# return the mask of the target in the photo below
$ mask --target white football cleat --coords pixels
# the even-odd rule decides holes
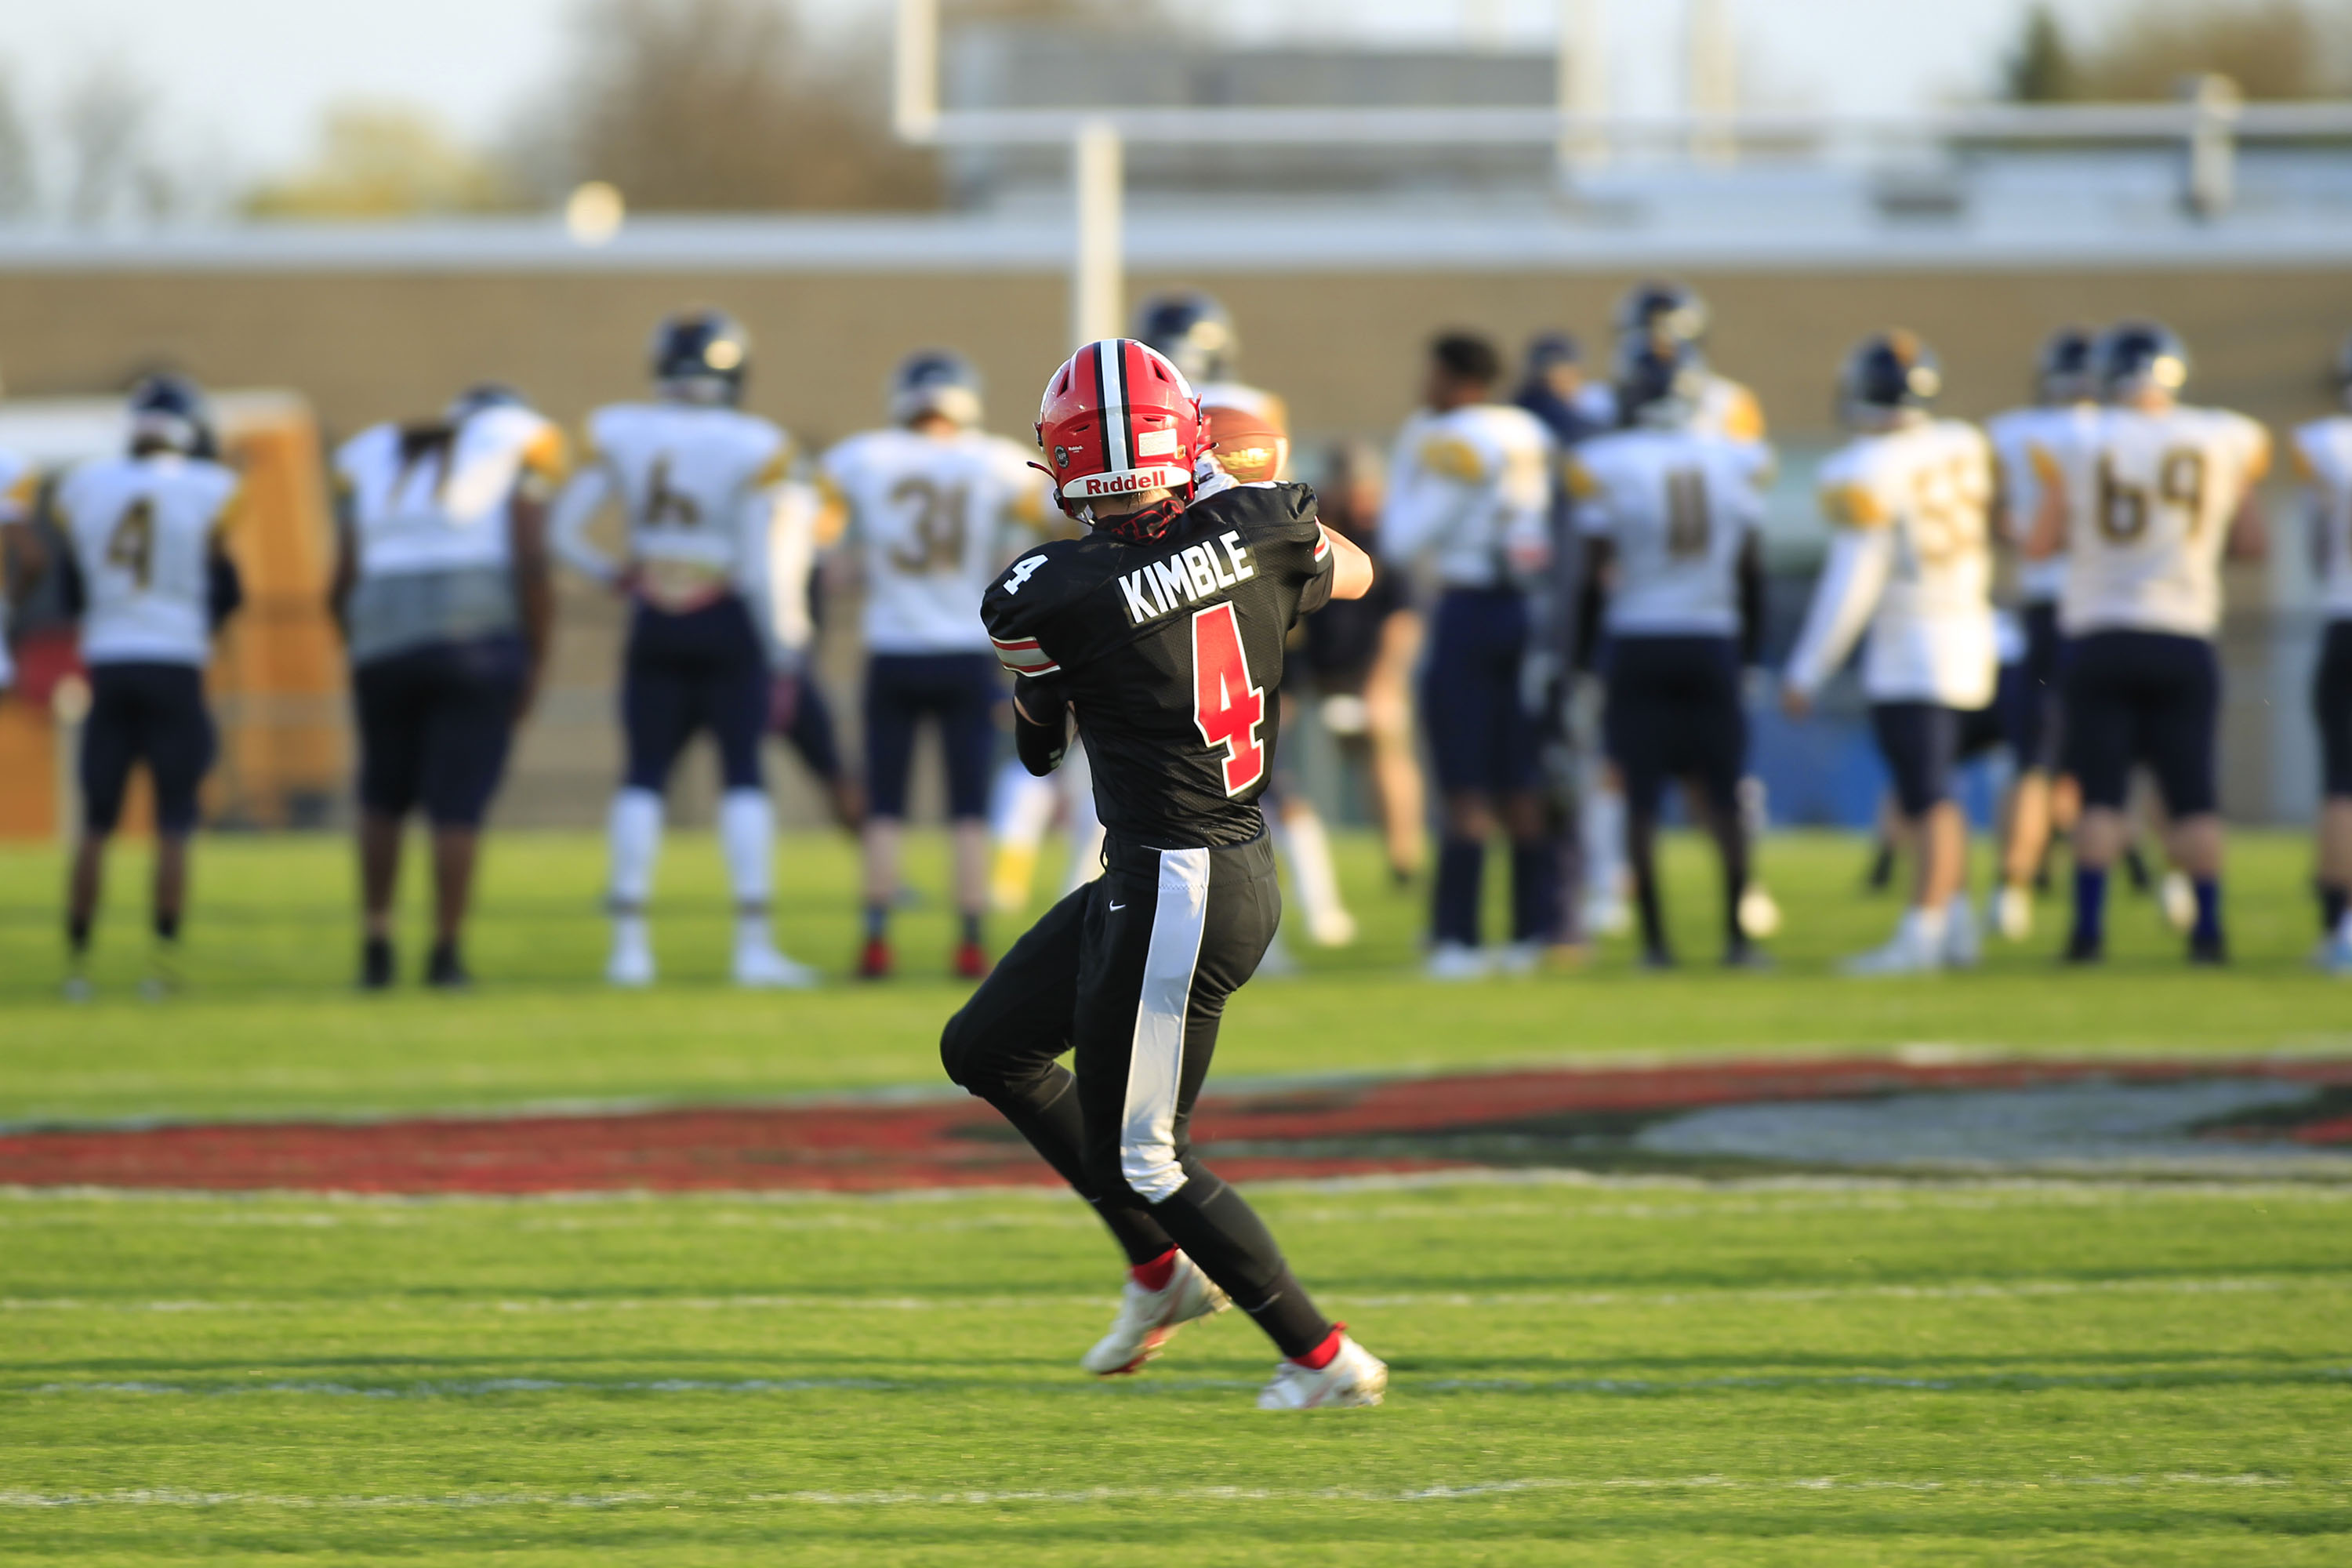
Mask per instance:
[[[1433,947],[1425,963],[1424,973],[1429,980],[1443,982],[1460,982],[1485,979],[1492,972],[1488,955],[1481,950],[1459,942],[1441,942]]]
[[[1119,1310],[1108,1332],[1081,1358],[1082,1369],[1105,1377],[1134,1373],[1156,1356],[1183,1324],[1224,1311],[1232,1305],[1227,1295],[1180,1250],[1169,1285],[1159,1290],[1147,1290],[1130,1277],[1124,1284]]]
[[[1584,897],[1582,921],[1586,931],[1596,937],[1612,937],[1623,935],[1633,928],[1633,914],[1631,905],[1624,898],[1613,891],[1588,891]]]
[[[2021,942],[2031,938],[2033,925],[2033,904],[2031,891],[2022,886],[2004,885],[1996,895],[1992,907],[1993,927],[2004,940],[2012,942]]]
[[[1975,912],[1966,895],[1958,895],[1948,904],[1942,949],[1942,961],[1946,967],[1955,969],[1974,969],[1981,962],[1981,939]]]
[[[1535,974],[1541,965],[1545,950],[1544,943],[1531,940],[1508,943],[1496,950],[1492,956],[1492,963],[1496,973],[1521,978]]]
[[[822,979],[816,970],[794,962],[770,946],[740,947],[734,956],[732,976],[735,986],[749,989],[780,989],[801,990],[815,988]]]
[[[1258,1396],[1256,1407],[1261,1410],[1298,1410],[1379,1405],[1383,1399],[1388,1379],[1388,1366],[1358,1344],[1342,1331],[1339,1352],[1322,1369],[1311,1369],[1289,1359],[1279,1363],[1273,1378]]]
[[[1308,936],[1314,944],[1323,948],[1342,948],[1353,944],[1359,933],[1357,921],[1349,910],[1335,908],[1323,912],[1307,922]]]
[[[650,943],[642,933],[633,935],[616,934],[605,972],[606,982],[613,986],[635,989],[650,986],[656,978],[656,967]]]
[[[1783,924],[1782,911],[1769,892],[1761,884],[1751,884],[1742,892],[1737,913],[1741,932],[1752,941],[1767,941],[1778,934]]]
[[[1851,977],[1874,978],[1937,973],[1944,966],[1943,939],[1927,940],[1915,918],[1907,915],[1892,939],[1883,946],[1847,959],[1840,966],[1841,973]]]
[[[2194,887],[2187,875],[2176,869],[2167,872],[2159,886],[2158,901],[2164,919],[2169,927],[2177,932],[2186,933],[2195,925],[2198,911]]]

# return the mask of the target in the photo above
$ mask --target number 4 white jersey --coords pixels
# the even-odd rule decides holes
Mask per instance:
[[[2305,425],[2295,432],[2294,453],[2298,476],[2308,485],[2314,561],[2321,573],[2323,603],[2330,619],[2352,619],[2352,413]]]
[[[209,557],[229,521],[239,486],[236,473],[218,463],[166,453],[92,460],[69,472],[56,492],[55,505],[82,582],[85,603],[80,629],[81,656],[89,664],[153,662],[205,666],[210,657]]]
[[[1763,521],[1762,488],[1769,481],[1773,458],[1769,447],[1687,431],[1634,429],[1587,440],[1567,457],[1564,469],[1580,533],[1613,542],[1616,577],[1608,595],[1604,626],[1612,635],[1732,637],[1740,630],[1736,572],[1743,546]]]
[[[1992,479],[1990,444],[1976,427],[1958,421],[1926,421],[1851,442],[1825,462],[1818,476],[1822,509],[1833,531],[1832,556],[1789,669],[1789,681],[1802,691],[1816,690],[1833,672],[1866,623],[1870,633],[1863,667],[1864,691],[1873,702],[1925,701],[1966,710],[1980,710],[1991,702],[1997,672],[1989,521]]]
[[[767,533],[772,489],[787,476],[793,451],[788,437],[772,422],[730,407],[678,403],[611,405],[594,411],[586,423],[586,448],[580,474],[558,511],[557,530],[568,561],[603,575],[610,564],[584,554],[577,535],[606,494],[617,493],[626,521],[628,552],[641,595],[660,609],[688,611],[730,592],[756,593],[766,571]]]
[[[1028,454],[1013,441],[972,430],[935,437],[903,428],[883,428],[850,437],[832,447],[819,462],[820,485],[830,501],[845,509],[851,537],[861,552],[866,584],[865,639],[870,652],[887,654],[991,652],[992,645],[979,609],[983,593],[1015,545],[1007,525],[1045,526],[1050,480],[1028,466]]]
[[[2108,408],[2080,440],[2035,447],[2047,483],[2062,484],[2066,498],[2068,572],[2061,608],[2061,628],[2074,637],[2106,629],[2133,629],[2209,638],[2219,630],[2221,607],[2220,563],[2232,523],[2248,492],[2267,472],[2271,441],[2263,426],[2239,414],[2215,409],[2179,407],[2161,410]]]

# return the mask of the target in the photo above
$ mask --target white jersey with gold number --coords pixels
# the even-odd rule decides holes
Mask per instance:
[[[2061,607],[2061,626],[2070,637],[2116,628],[2209,637],[2219,630],[2221,607],[2221,562],[2231,527],[2247,494],[2268,469],[2271,440],[2264,427],[2248,417],[2224,410],[2186,407],[2159,410],[2106,408],[2080,441],[2033,448],[2046,482],[2062,484],[2066,498],[2068,571]]]
[[[2320,571],[2324,611],[2330,619],[2352,619],[2352,413],[2305,425],[2294,433],[2294,456],[2298,475],[2309,488],[2309,521],[2312,531],[2313,557]]]
[[[80,652],[85,663],[159,662],[204,667],[212,648],[209,618],[210,555],[230,523],[239,485],[236,473],[219,463],[170,453],[95,459],[72,470],[58,486],[53,502],[83,584],[85,605],[80,624]]]
[[[1609,590],[1603,624],[1612,636],[1736,636],[1739,630],[1738,565],[1743,548],[1764,521],[1763,488],[1769,484],[1774,461],[1769,447],[1684,430],[1633,429],[1584,441],[1565,458],[1564,473],[1580,533],[1612,542],[1615,576]]]
[[[2035,448],[2071,449],[2087,441],[2103,411],[2097,404],[2084,402],[2062,405],[2023,406],[1996,416],[1985,426],[1995,457],[1998,516],[2014,542],[2021,543],[2030,535],[2046,490],[2043,472],[2032,457]],[[2038,561],[2021,561],[2018,569],[2018,597],[2026,605],[2055,604],[2063,595],[2066,573],[2063,552]]]
[[[769,420],[725,406],[658,402],[615,405],[596,410],[588,419],[581,468],[558,506],[556,533],[567,563],[608,578],[614,565],[583,548],[577,533],[608,495],[617,495],[625,515],[629,561],[640,595],[660,609],[689,611],[733,591],[755,597],[764,578],[777,487],[789,476],[793,447],[783,431]]]
[[[1992,570],[1989,519],[1992,485],[1990,448],[1982,432],[1961,421],[1922,421],[1853,441],[1832,457],[1819,473],[1821,505],[1832,531],[1832,552],[1787,674],[1790,685],[1810,694],[1829,679],[1866,625],[1869,637],[1862,671],[1864,694],[1874,702],[1924,701],[1966,710],[1985,709],[1993,698],[1997,671],[1996,630],[1990,598]]]
[[[1051,480],[1029,466],[1028,451],[1010,440],[969,429],[938,437],[893,426],[850,437],[828,450],[819,463],[819,485],[829,502],[845,510],[850,540],[859,551],[866,582],[865,638],[868,650],[881,655],[993,651],[979,605],[990,580],[1023,542],[1013,531],[1045,527]]]
[[[1485,588],[1510,585],[1516,574],[1541,566],[1549,542],[1555,443],[1546,425],[1517,406],[1480,403],[1447,411],[1426,410],[1411,416],[1399,432],[1390,471],[1390,489],[1380,528],[1380,547],[1389,561],[1406,565],[1426,555],[1446,586]]]
[[[360,432],[337,451],[333,469],[359,548],[359,576],[365,579],[483,568],[510,567],[509,507],[518,491],[532,490],[543,497],[562,480],[566,447],[560,428],[541,416],[520,406],[500,405],[478,410],[454,426],[383,424]]]

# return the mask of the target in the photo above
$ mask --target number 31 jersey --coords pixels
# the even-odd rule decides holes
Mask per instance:
[[[1137,542],[1106,532],[1048,542],[1022,555],[989,586],[982,610],[1000,659],[1017,674],[1050,681],[1072,701],[1092,767],[1097,812],[1108,830],[1129,841],[1167,849],[1247,843],[1265,827],[1256,802],[1265,788],[1276,742],[1285,641],[1299,618],[1329,602],[1334,562],[1307,486],[1270,482],[1232,486],[1194,501],[1159,539]]]
[[[2061,628],[2071,637],[2108,629],[2132,629],[2210,638],[2219,629],[2221,606],[2220,561],[2245,493],[2267,472],[2272,444],[2264,426],[2242,416],[2219,409],[2179,407],[2159,411],[2118,407],[2105,410],[2076,441],[2036,447],[2033,460],[2046,482],[2063,485],[2066,499],[2068,569],[2061,606]]]
[[[845,510],[851,538],[861,550],[866,586],[865,642],[873,654],[987,653],[989,634],[973,609],[992,575],[1016,543],[1007,537],[1008,524],[1043,530],[1049,480],[1029,466],[1025,449],[1003,438],[971,430],[935,437],[903,428],[884,428],[846,438],[827,451],[819,464],[820,485],[829,502]]]
[[[1770,479],[1773,454],[1761,443],[1739,442],[1689,431],[1633,429],[1588,440],[1568,456],[1563,468],[1580,533],[1611,541],[1615,549],[1615,578],[1608,596],[1604,625],[1611,635],[1733,637],[1739,631],[1737,567],[1747,540],[1764,522],[1762,488]]]
[[[86,599],[80,632],[81,654],[87,663],[152,662],[204,666],[209,661],[209,558],[215,541],[227,527],[239,484],[235,472],[219,463],[170,454],[97,459],[73,469],[58,488],[54,503],[71,546]]]

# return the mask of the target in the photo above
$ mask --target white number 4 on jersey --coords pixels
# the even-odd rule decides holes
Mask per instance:
[[[1046,563],[1047,558],[1041,555],[1026,558],[1015,563],[1012,570],[1012,574],[1002,586],[1006,594],[1017,594],[1031,575],[1039,570]]]

